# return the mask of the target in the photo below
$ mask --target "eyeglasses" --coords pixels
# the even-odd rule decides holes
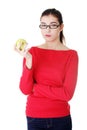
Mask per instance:
[[[39,27],[42,29],[47,29],[49,27],[51,29],[57,29],[60,25],[55,24],[51,25],[40,24]]]

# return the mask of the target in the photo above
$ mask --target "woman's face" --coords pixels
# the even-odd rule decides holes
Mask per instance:
[[[47,42],[52,42],[59,39],[60,30],[61,32],[63,28],[60,24],[59,26],[59,22],[57,18],[52,15],[49,15],[41,17],[41,22],[40,20],[41,23],[40,24],[41,32],[43,37],[46,41]],[[45,26],[47,25],[52,25],[50,26]]]

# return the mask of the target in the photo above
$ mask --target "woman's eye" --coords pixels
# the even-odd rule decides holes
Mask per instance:
[[[42,27],[46,27],[46,25],[41,25]]]
[[[47,27],[47,25],[40,25],[38,26],[42,29],[46,29]]]
[[[56,27],[58,25],[54,24],[49,26],[53,27]]]

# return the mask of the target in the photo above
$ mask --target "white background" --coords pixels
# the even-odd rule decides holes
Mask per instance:
[[[86,63],[87,50],[86,46],[87,42],[86,38],[87,32],[87,24],[86,11],[87,13],[86,4],[86,0],[41,0],[38,4],[38,0],[0,0],[0,130],[27,130],[25,112],[26,96],[21,93],[19,89],[19,80],[21,75],[22,67],[22,58],[18,53],[14,51],[14,45],[17,39],[22,38],[26,39],[29,44],[29,47],[43,43],[43,40],[39,30],[38,26],[40,22],[39,21],[40,16],[43,11],[48,8],[55,8],[61,11],[63,16],[64,24],[64,34],[66,38],[66,40],[67,46],[78,51],[79,57],[79,67],[78,80],[75,93],[73,98],[70,102],[71,108],[71,113],[73,121],[73,130],[82,130],[87,129],[87,100],[86,102],[87,96],[86,88],[87,86],[87,61]]]

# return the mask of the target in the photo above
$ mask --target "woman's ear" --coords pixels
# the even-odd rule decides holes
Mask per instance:
[[[60,31],[62,31],[64,27],[64,24],[61,24],[60,27]]]

